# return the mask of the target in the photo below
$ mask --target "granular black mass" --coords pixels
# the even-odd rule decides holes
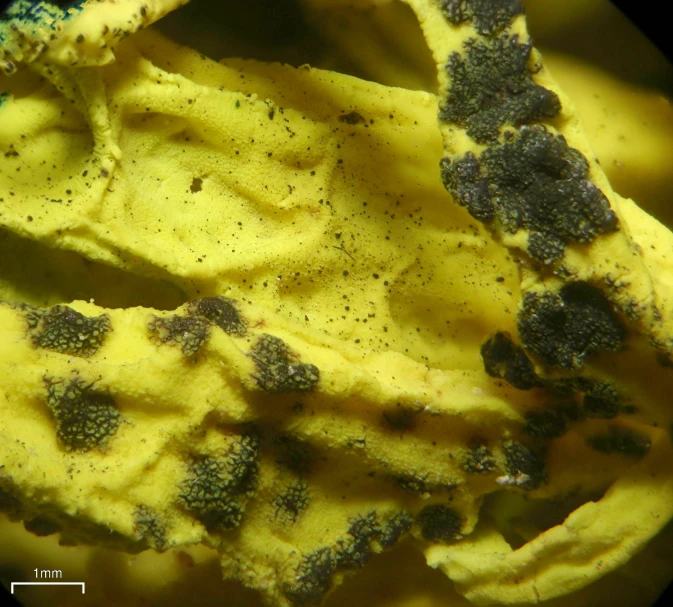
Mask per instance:
[[[384,548],[392,547],[400,538],[405,533],[410,529],[413,522],[412,518],[408,513],[401,511],[388,519],[382,527],[380,535],[378,539],[379,544]]]
[[[439,504],[425,507],[420,513],[417,518],[417,522],[420,526],[422,535],[426,540],[441,542],[451,542],[461,538],[461,532],[464,520],[462,516],[447,506]]]
[[[467,472],[477,474],[485,474],[493,472],[497,466],[496,461],[487,445],[475,441],[471,443],[462,463],[463,469]]]
[[[162,343],[180,345],[183,355],[190,356],[196,354],[207,340],[210,334],[210,323],[204,318],[197,316],[183,316],[175,315],[166,317],[154,317],[149,325],[149,329],[152,335],[158,338]]]
[[[205,526],[208,531],[221,531],[238,527],[243,517],[244,505],[241,498],[246,495],[250,495],[255,488],[258,474],[259,440],[253,433],[238,437],[226,452],[220,456],[200,455],[194,459],[187,477],[181,485],[180,500],[186,510],[195,515]]]
[[[300,515],[309,506],[308,486],[303,482],[297,482],[292,484],[274,498],[273,503],[276,509],[275,514],[276,519],[286,523],[295,523]]]
[[[582,366],[586,357],[594,353],[604,351],[618,351],[623,347],[626,336],[626,331],[614,313],[609,303],[598,289],[586,283],[576,282],[565,285],[559,292],[529,292],[524,295],[522,307],[518,315],[518,332],[523,344],[527,349],[540,357],[546,364],[567,369],[574,369]]]
[[[617,218],[603,192],[589,180],[589,164],[579,151],[569,147],[563,137],[551,134],[542,126],[523,126],[519,133],[503,143],[486,149],[478,159],[472,152],[452,162],[447,157],[441,160],[441,171],[444,185],[460,205],[465,206],[472,216],[485,224],[497,219],[503,230],[512,234],[523,228],[529,231],[528,252],[536,260],[548,264],[562,258],[567,243],[588,243],[598,234],[604,234],[617,228]]]
[[[262,334],[250,351],[257,368],[257,373],[253,376],[260,388],[268,392],[285,393],[299,391],[309,391],[314,389],[319,380],[319,369],[311,364],[297,362],[297,357],[280,338],[267,334]]]
[[[109,437],[115,434],[119,426],[121,419],[119,411],[112,396],[105,392],[95,390],[92,385],[79,378],[75,378],[70,381],[47,379],[47,404],[56,421],[58,439],[66,451],[85,451],[102,448]]]
[[[651,446],[651,442],[649,438],[634,431],[628,428],[610,427],[607,433],[591,436],[586,439],[587,444],[597,451],[607,454],[618,453],[633,458],[640,458],[647,454]]]
[[[534,83],[528,65],[532,46],[531,42],[519,43],[519,36],[503,34],[496,38],[490,39],[469,38],[464,44],[463,54],[455,52],[449,56],[446,66],[449,82],[449,90],[440,108],[440,120],[457,124],[466,130],[467,134],[479,143],[496,143],[500,127],[507,124],[517,126],[533,123],[545,118],[553,118],[560,112],[561,106],[557,94]]]
[[[372,552],[371,541],[378,540],[381,535],[381,527],[377,519],[376,513],[373,511],[364,516],[360,516],[351,521],[348,531],[348,538],[338,540],[335,551],[337,568],[361,568],[371,560]]]
[[[74,356],[88,357],[96,353],[103,343],[107,334],[111,329],[110,321],[108,316],[88,317],[65,305],[56,305],[46,312],[38,315],[34,313],[29,314],[28,321],[33,343],[35,346]]]
[[[527,490],[538,488],[547,478],[544,459],[541,452],[535,452],[524,445],[516,441],[508,441],[503,447],[506,459],[506,468],[509,475],[517,479],[516,485]]]
[[[447,19],[454,25],[459,25],[472,19],[478,33],[482,35],[491,35],[504,29],[510,25],[514,17],[524,12],[523,7],[520,0],[441,0],[440,6]]]
[[[330,547],[323,547],[304,556],[296,569],[296,574],[292,584],[288,584],[283,591],[284,595],[295,605],[302,606],[316,605],[320,603],[323,596],[329,591],[333,574],[336,568],[335,555]]]
[[[240,337],[245,335],[247,327],[233,301],[224,297],[206,297],[189,303],[188,309],[191,314],[202,317],[213,323],[230,335]]]
[[[510,335],[505,332],[498,332],[487,340],[481,347],[481,355],[484,363],[484,367],[489,376],[503,378],[512,386],[522,390],[526,390],[541,386],[542,382],[535,373],[533,364],[524,352],[522,348],[513,342]]]

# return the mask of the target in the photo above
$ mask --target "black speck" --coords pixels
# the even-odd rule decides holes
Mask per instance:
[[[340,115],[338,119],[340,122],[352,125],[363,123],[365,119],[362,115],[354,111],[349,113]]]

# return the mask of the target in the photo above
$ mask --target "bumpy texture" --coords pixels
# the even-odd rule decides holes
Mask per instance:
[[[0,111],[0,213],[6,250],[21,250],[30,274],[22,273],[18,256],[3,257],[0,311],[0,384],[13,389],[0,391],[0,509],[38,535],[59,534],[64,543],[89,542],[136,552],[150,548],[163,551],[201,542],[217,551],[224,576],[242,581],[274,605],[318,605],[344,580],[402,541],[444,572],[467,598],[481,604],[538,602],[575,591],[624,564],[673,517],[670,369],[673,334],[669,231],[612,190],[589,150],[570,104],[548,75],[528,37],[519,2],[410,0],[439,67],[440,95],[407,91],[320,70],[233,60],[217,64],[150,31],[133,33],[179,2],[81,2],[70,14],[52,5],[38,12],[21,1],[0,28],[5,60]],[[531,504],[560,504],[560,512],[513,532],[498,501],[523,497]],[[84,280],[74,286],[63,277],[74,272]]]

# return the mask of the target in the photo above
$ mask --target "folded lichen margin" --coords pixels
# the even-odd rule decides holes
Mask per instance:
[[[625,349],[626,327],[648,338],[655,350],[648,355],[660,382],[670,382],[670,377],[654,361],[671,359],[671,289],[650,279],[650,267],[640,246],[632,242],[620,198],[614,194],[597,164],[581,155],[588,147],[570,105],[544,71],[539,54],[533,51],[526,32],[520,0],[494,3],[470,0],[411,1],[437,62],[445,108],[439,113],[447,155],[441,162],[446,188],[482,222],[521,260],[523,296],[519,317],[519,336],[526,350],[539,362],[543,349],[552,355],[535,365],[539,374],[560,377],[554,366],[581,370],[587,353]],[[566,524],[588,509],[600,511],[606,517],[622,518],[629,547],[618,536],[608,540],[596,522],[572,533],[581,539],[581,556],[572,556],[572,550],[563,549],[559,528],[552,529],[505,557],[473,561],[462,569],[448,547],[428,550],[429,563],[442,567],[468,597],[480,604],[536,602],[569,592],[621,565],[672,517],[670,474],[661,469],[665,482],[653,488],[643,484],[643,478],[624,476],[599,503],[585,506],[567,519]],[[565,289],[580,289],[589,294],[582,320],[576,328],[585,343],[568,349],[583,359],[557,359],[552,326],[541,327],[539,318],[525,308],[561,295]],[[557,183],[547,194],[564,193],[551,208],[536,216],[538,204],[549,204],[542,188],[530,208],[517,207],[530,192],[514,195],[518,202],[509,208],[503,207],[502,186],[506,183],[534,184],[535,158],[547,145],[549,156],[543,162],[545,174],[567,153],[569,162],[558,164]],[[620,492],[634,491],[653,512],[663,507],[663,517],[651,526],[637,520],[629,524],[627,514],[613,504],[620,499]],[[485,161],[527,138],[536,143],[520,147],[523,163],[533,162],[519,173],[500,159],[490,165],[493,172],[503,171],[503,181],[485,179],[478,159]],[[590,560],[584,578],[553,564],[558,554],[546,563],[538,549],[548,543],[561,551],[569,562]],[[490,373],[521,383],[520,370],[533,367],[516,349],[510,350],[516,357]],[[525,559],[532,558],[535,570],[527,587],[521,585]],[[670,436],[662,432],[655,447],[661,454],[670,449]],[[578,210],[584,217],[564,235],[565,225]],[[558,323],[567,302],[560,300],[552,323]],[[480,81],[471,82],[466,64],[472,62]],[[586,367],[579,379],[588,383],[595,370]],[[619,336],[613,343],[604,331],[611,326]],[[508,587],[500,572],[512,574],[513,585]],[[580,178],[574,193],[567,190],[570,180]],[[528,389],[541,379],[532,372],[533,382],[518,387]],[[520,230],[531,217],[527,240]],[[574,240],[579,243],[597,242],[593,247],[569,245]],[[580,208],[563,207],[570,200]],[[569,331],[561,340],[573,340]],[[659,409],[665,421],[671,415]],[[659,263],[668,266],[664,253]],[[630,281],[618,282],[625,274]]]

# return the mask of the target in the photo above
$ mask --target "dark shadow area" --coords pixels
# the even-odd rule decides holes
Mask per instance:
[[[177,287],[167,281],[141,277],[122,270],[89,260],[74,252],[50,248],[38,242],[23,238],[7,230],[0,229],[0,300],[23,302],[43,307],[75,300],[94,300],[97,305],[109,308],[125,308],[139,306],[170,310],[179,306],[187,300],[186,295]]]

